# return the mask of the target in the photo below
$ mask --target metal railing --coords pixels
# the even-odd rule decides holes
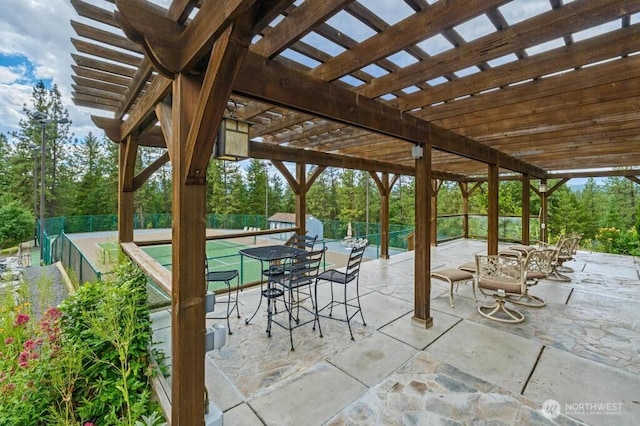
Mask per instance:
[[[94,282],[102,279],[102,273],[86,258],[82,252],[68,237],[63,231],[54,240],[52,244],[45,244],[45,252],[47,247],[53,248],[48,255],[49,263],[60,261],[67,271],[72,271],[75,277],[80,284],[87,282]]]

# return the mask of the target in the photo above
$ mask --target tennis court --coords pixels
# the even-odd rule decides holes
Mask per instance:
[[[239,254],[239,250],[253,246],[229,240],[210,240],[206,242],[206,254],[208,265],[210,271],[238,270],[240,274],[240,284],[244,284],[259,281],[262,276],[261,262],[257,260],[245,257]],[[161,264],[171,270],[172,261],[171,244],[143,247],[143,250]],[[213,291],[226,289],[225,283],[211,283],[208,289]]]

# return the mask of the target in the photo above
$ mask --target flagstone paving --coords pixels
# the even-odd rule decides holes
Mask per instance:
[[[640,416],[640,283],[637,260],[632,257],[579,252],[575,260],[566,264],[574,269],[569,283],[542,281],[530,291],[548,301],[544,308],[518,307],[527,317],[523,324],[502,324],[479,316],[476,308],[486,300],[480,293],[475,303],[470,285],[461,285],[454,293],[455,308],[449,307],[448,284],[432,280],[431,307],[434,326],[426,330],[412,324],[413,298],[413,252],[362,263],[360,293],[366,326],[358,314],[352,319],[353,342],[345,323],[322,318],[322,335],[309,324],[293,331],[295,351],[290,351],[289,332],[274,325],[271,338],[267,337],[264,304],[249,326],[243,320],[255,311],[259,298],[258,290],[244,290],[240,296],[242,319],[232,318],[232,334],[223,348],[206,354],[206,383],[211,397],[224,413],[224,425],[328,424],[332,425],[511,424],[556,424],[633,425]],[[485,241],[461,240],[440,245],[432,250],[432,269],[456,267],[486,250]],[[170,356],[170,312],[154,313],[155,335]],[[327,283],[319,285],[320,306],[330,293]],[[355,289],[349,288],[348,298],[355,298]]]

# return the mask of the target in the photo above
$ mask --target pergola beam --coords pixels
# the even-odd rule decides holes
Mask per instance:
[[[442,128],[402,112],[380,102],[364,97],[334,84],[311,77],[304,73],[249,52],[234,84],[234,92],[252,98],[274,104],[290,107],[299,111],[384,134],[415,144],[424,144],[428,134],[435,148],[485,162],[500,162],[501,166],[519,172],[539,176],[544,175],[544,171],[478,143],[468,138],[453,133]],[[263,77],[260,80],[254,77],[259,74]],[[303,97],[297,93],[308,93]],[[270,84],[262,84],[266,80]]]

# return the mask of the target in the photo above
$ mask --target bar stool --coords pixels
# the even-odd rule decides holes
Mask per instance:
[[[226,316],[219,316],[211,317],[207,315],[207,319],[227,319],[228,334],[232,335],[229,318],[235,309],[238,318],[240,318],[239,307],[238,309],[239,281],[239,274],[237,270],[213,271],[209,271],[208,260],[205,260],[205,278],[207,285],[207,291],[210,283],[222,283],[226,286],[227,292],[227,299],[220,302],[221,301],[216,300],[217,303],[225,303],[227,306]],[[236,279],[236,285],[235,298],[232,294],[231,281]]]

